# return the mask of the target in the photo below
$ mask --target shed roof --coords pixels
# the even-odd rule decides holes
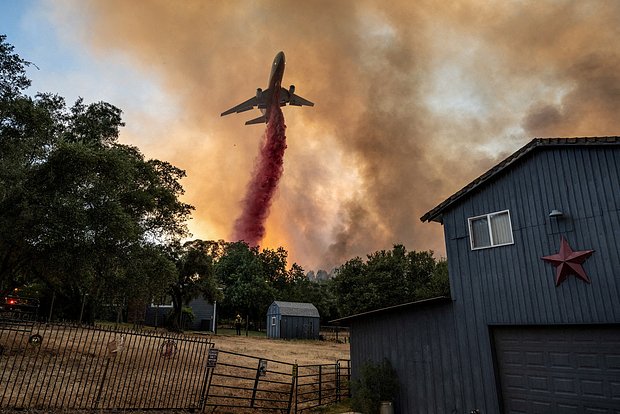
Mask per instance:
[[[280,310],[281,315],[291,316],[314,317],[320,317],[319,313],[316,307],[311,303],[290,302],[282,301],[274,301]]]
[[[486,184],[494,179],[502,172],[514,166],[528,155],[541,148],[573,146],[587,146],[620,145],[620,136],[610,136],[608,137],[590,137],[568,138],[536,138],[468,184],[460,190],[445,200],[437,206],[422,216],[419,220],[429,222],[431,221],[442,222],[442,214],[455,203],[459,201],[473,192],[478,190]]]
[[[331,323],[350,323],[353,319],[357,319],[362,317],[371,316],[391,311],[399,311],[405,308],[414,307],[431,304],[443,303],[447,303],[452,302],[452,298],[445,296],[441,296],[437,297],[415,301],[374,310],[352,315],[329,321]]]

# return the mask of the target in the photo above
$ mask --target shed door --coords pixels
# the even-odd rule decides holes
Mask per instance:
[[[505,413],[620,413],[620,326],[547,327],[523,327],[495,328],[493,332],[494,336],[498,376]]]

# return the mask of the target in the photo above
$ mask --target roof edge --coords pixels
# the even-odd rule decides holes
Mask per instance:
[[[440,297],[435,297],[406,303],[364,312],[344,317],[329,321],[329,323],[333,323],[348,322],[354,319],[375,314],[381,313],[408,307],[419,306],[425,304],[440,303],[444,303],[452,302],[452,298],[445,296],[438,296]]]
[[[491,168],[423,215],[420,219],[423,222],[429,222],[434,221],[442,223],[442,214],[444,210],[470,193],[483,185],[505,169],[509,167],[536,149],[543,147],[581,146],[614,145],[620,145],[620,136],[605,136],[601,137],[582,137],[560,138],[535,138],[503,160]]]

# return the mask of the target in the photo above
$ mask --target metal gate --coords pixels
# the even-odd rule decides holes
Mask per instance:
[[[350,364],[349,360],[339,360],[334,364],[312,365],[299,366],[296,384],[295,399],[295,413],[301,412],[322,406],[332,404],[350,396],[349,390],[350,374]]]
[[[335,403],[350,396],[350,360],[340,360],[333,364],[311,365],[300,365],[213,349],[211,363],[212,371],[208,381],[206,407],[211,407],[211,412],[224,413],[248,413],[265,412],[300,413],[319,407]]]
[[[289,413],[293,404],[293,393],[295,385],[296,365],[284,362],[220,350],[213,350],[212,354],[217,351],[217,356],[211,359],[212,371],[208,381],[206,407],[212,407],[212,412],[225,413],[232,412],[236,413],[253,412],[274,412]]]

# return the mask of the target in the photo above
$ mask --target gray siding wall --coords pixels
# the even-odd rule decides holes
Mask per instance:
[[[210,322],[213,316],[213,305],[211,304],[203,298],[196,298],[189,302],[188,306],[191,307],[194,314],[194,320],[188,328],[194,330],[212,330],[212,325]],[[172,307],[152,307],[149,305],[146,310],[145,320],[145,324],[153,326],[164,326],[165,324],[166,315],[172,311]]]
[[[401,387],[395,406],[396,413],[463,413],[476,407],[463,405],[461,377],[461,369],[458,359],[458,348],[456,343],[453,308],[451,303],[416,306],[395,312],[386,312],[353,320],[351,328],[351,358],[354,379],[358,377],[361,366],[368,361],[381,362],[385,357],[391,362],[398,375]]]
[[[280,338],[280,317],[281,319],[279,307],[273,302],[268,309],[267,314],[266,323],[267,321],[267,338]],[[275,325],[272,325],[272,317],[276,317],[276,321]]]
[[[456,322],[456,336],[462,364],[464,407],[477,407],[488,413],[499,411],[488,325],[620,323],[620,196],[620,147],[603,148],[583,148],[573,147],[544,149],[536,152],[503,175],[444,214],[444,222],[450,278]],[[514,245],[471,251],[467,224],[468,217],[510,209],[514,240]],[[570,275],[559,287],[555,287],[555,268],[539,258],[559,252],[561,235],[566,237],[573,250],[595,249],[595,253],[583,264],[593,283],[587,284]],[[552,209],[562,210],[566,217],[556,220],[547,217]]]
[[[280,321],[280,338],[285,339],[319,339],[319,332],[320,318],[296,316],[290,316],[282,315]]]
[[[197,298],[190,301],[188,305],[192,310],[194,314],[194,319],[192,325],[192,329],[197,330],[211,330],[212,325],[213,309],[213,305],[211,304],[203,298]]]

